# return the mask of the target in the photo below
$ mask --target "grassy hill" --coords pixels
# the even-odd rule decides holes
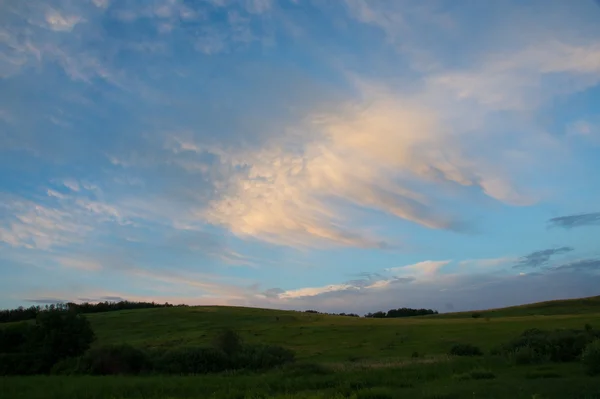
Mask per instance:
[[[449,313],[432,316],[429,317],[454,318],[459,318],[470,317],[474,313],[480,313],[482,317],[504,317],[527,316],[575,315],[580,314],[600,313],[600,296],[573,299],[555,300],[502,308]]]
[[[194,307],[149,309],[93,314],[88,316],[98,337],[97,344],[129,343],[141,347],[165,347],[199,345],[209,344],[216,332],[224,328],[236,329],[249,343],[267,343],[280,344],[295,350],[299,358],[314,361],[342,361],[350,359],[378,359],[410,355],[414,352],[429,354],[445,354],[454,343],[467,342],[475,344],[487,350],[531,327],[544,329],[563,328],[580,328],[587,323],[600,325],[598,315],[587,312],[575,306],[585,300],[559,301],[561,306],[548,308],[545,303],[526,305],[523,312],[516,311],[520,307],[494,310],[494,319],[473,319],[470,312],[434,316],[391,319],[358,318],[298,312],[236,307]],[[534,312],[534,316],[523,316],[524,312]],[[564,312],[571,305],[574,313]],[[552,310],[557,310],[557,314],[552,315]]]
[[[210,344],[215,334],[223,328],[234,328],[249,343],[279,344],[295,351],[298,359],[296,365],[260,374],[245,372],[202,376],[78,377],[20,377],[0,378],[0,390],[9,398],[152,398],[190,399],[195,398],[384,398],[520,398],[600,398],[600,379],[587,376],[579,363],[549,363],[518,366],[504,359],[487,355],[473,358],[451,357],[447,355],[450,348],[456,343],[468,343],[480,347],[485,353],[528,329],[582,328],[586,323],[600,329],[600,297],[555,301],[484,311],[482,318],[472,318],[473,311],[424,317],[392,319],[357,318],[288,311],[235,307],[190,307],[129,310],[87,315],[98,338],[96,345],[127,343],[141,348],[180,347]]]

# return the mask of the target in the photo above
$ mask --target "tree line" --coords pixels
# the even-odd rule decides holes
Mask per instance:
[[[68,311],[76,313],[97,313],[124,310],[170,307],[178,306],[179,307],[188,305],[174,305],[167,303],[162,304],[153,302],[142,302],[124,301],[114,302],[104,301],[106,302],[91,303],[87,302],[81,303],[72,303],[74,302],[52,304],[43,306],[31,306],[26,308],[21,306],[15,309],[8,309],[0,310],[0,323],[16,322],[36,319],[39,314],[46,312],[66,312]]]
[[[418,316],[431,315],[438,314],[438,311],[431,309],[423,309],[425,308],[417,309],[407,308],[403,307],[405,308],[391,309],[386,312],[382,311],[367,314],[363,317],[372,318],[394,318],[409,317]]]
[[[293,351],[277,345],[255,344],[246,344],[234,330],[225,330],[217,333],[212,346],[199,347],[195,346],[144,349],[126,344],[91,346],[96,337],[91,325],[84,315],[74,311],[54,308],[39,312],[34,322],[22,322],[9,324],[0,328],[0,376],[11,375],[61,374],[68,375],[78,374],[101,375],[115,374],[119,375],[148,374],[202,374],[232,370],[263,370],[283,365],[294,361],[295,355]]]

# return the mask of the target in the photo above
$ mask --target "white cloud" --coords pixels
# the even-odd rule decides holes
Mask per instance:
[[[110,0],[92,0],[93,3],[96,7],[101,8],[108,8],[108,7],[110,4]]]
[[[45,17],[46,21],[49,25],[50,29],[56,31],[60,31],[69,32],[79,23],[85,22],[85,19],[79,16],[71,15],[63,15],[57,10],[52,9],[47,12]]]
[[[471,259],[463,260],[458,263],[459,269],[462,273],[467,272],[489,272],[500,267],[506,266],[515,263],[519,259],[516,257],[510,257],[505,257],[493,258]]]
[[[78,182],[72,179],[68,179],[63,181],[63,185],[71,190],[76,192],[80,190],[80,187]]]
[[[430,277],[438,273],[441,268],[451,262],[451,260],[447,260],[437,261],[428,260],[426,261],[422,261],[415,264],[404,266],[396,267],[387,269],[385,270],[397,276],[409,276]]]
[[[449,89],[458,100],[472,99],[481,105],[496,110],[535,110],[543,102],[553,97],[572,93],[594,85],[600,82],[600,43],[594,42],[579,44],[550,40],[545,43],[533,45],[510,53],[488,56],[482,64],[468,71],[447,71],[428,79],[432,86]]]

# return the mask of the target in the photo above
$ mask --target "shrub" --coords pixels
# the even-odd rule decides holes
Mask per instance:
[[[189,347],[183,347],[169,350],[165,352],[156,354],[153,360],[153,367],[155,371],[171,374],[204,374],[214,372],[220,372],[230,369],[230,360],[224,352],[213,348]]]
[[[52,361],[42,353],[5,353],[0,355],[0,375],[32,375],[45,373],[49,371],[52,365]]]
[[[543,353],[537,351],[533,348],[528,346],[524,346],[515,349],[515,350],[507,354],[508,359],[515,364],[520,365],[532,364],[541,363],[549,360],[549,357]]]
[[[243,346],[243,343],[242,339],[237,332],[227,329],[220,332],[215,336],[214,343],[214,347],[219,350],[230,356],[240,352]]]
[[[459,356],[480,356],[484,353],[476,346],[469,344],[456,344],[450,349],[449,353],[450,355]]]
[[[84,353],[95,339],[95,335],[88,321],[83,315],[72,312],[46,311],[38,314],[35,327],[30,332],[31,345],[37,347],[49,357],[54,362],[64,358],[78,356]]]
[[[50,374],[57,375],[68,375],[81,374],[82,372],[80,363],[81,359],[78,357],[72,357],[70,358],[66,358],[59,361],[53,365],[50,371]]]
[[[15,353],[24,350],[24,347],[27,345],[33,326],[26,323],[21,323],[10,326],[0,329],[0,353]]]
[[[561,330],[547,331],[536,329],[530,329],[523,332],[522,334],[496,350],[497,353],[510,356],[523,357],[521,364],[526,364],[525,358],[529,359],[529,363],[540,361],[566,362],[578,359],[581,354],[588,343],[598,336],[598,333],[590,330]]]
[[[248,346],[243,349],[239,355],[232,358],[232,361],[234,368],[246,368],[255,370],[271,368],[293,362],[295,358],[294,352],[282,347],[274,345],[257,345],[255,346]]]
[[[479,312],[476,312],[472,313],[471,317],[474,318],[481,318],[482,316],[483,315]]]
[[[150,368],[150,362],[146,353],[138,349],[126,344],[120,345],[113,345],[94,348],[87,352],[74,366],[73,372],[80,372],[88,374],[97,375],[130,374],[137,374]]]
[[[598,339],[586,346],[581,356],[581,360],[585,367],[588,374],[595,375],[600,374],[600,340]]]

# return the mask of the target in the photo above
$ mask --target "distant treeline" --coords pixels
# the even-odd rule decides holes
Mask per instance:
[[[14,309],[0,310],[0,323],[15,322],[35,319],[37,315],[44,312],[63,311],[65,312],[70,311],[77,313],[96,313],[123,310],[153,308],[172,307],[177,306],[179,307],[188,305],[174,305],[167,303],[162,304],[153,302],[136,302],[128,301],[110,302],[106,301],[95,303],[63,303],[41,306],[21,307]]]
[[[428,315],[438,314],[438,311],[430,309],[422,309],[402,308],[397,309],[391,309],[386,312],[380,311],[373,313],[368,313],[363,317],[370,318],[393,318],[408,317]],[[333,313],[319,312],[315,310],[305,310],[305,313],[310,313],[340,316],[361,317],[357,314],[353,313]]]
[[[357,314],[353,313],[333,313],[321,312],[314,310],[305,310],[305,313],[311,313],[328,315],[337,316],[342,316],[357,317],[361,317]]]
[[[363,317],[372,318],[395,318],[408,317],[428,315],[438,314],[438,311],[431,309],[423,309],[401,308],[396,309],[391,309],[386,312],[380,311],[373,313],[368,313]]]

